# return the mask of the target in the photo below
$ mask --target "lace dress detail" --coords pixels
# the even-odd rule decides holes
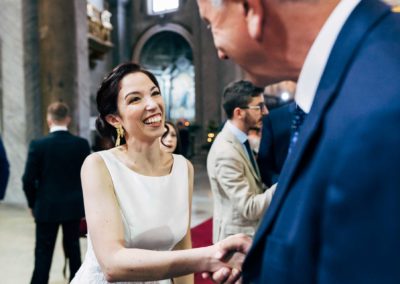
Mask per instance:
[[[103,159],[111,176],[119,205],[124,228],[125,247],[130,248],[135,248],[165,251],[171,250],[186,234],[189,221],[189,198],[187,161],[182,155],[173,155],[173,165],[170,175],[155,177],[138,174],[119,161],[110,150],[98,152]],[[83,263],[70,284],[108,284],[95,256],[90,237],[88,234],[87,252]],[[172,283],[170,279],[164,280],[140,282],[116,282],[120,284],[137,283],[148,283],[166,284]]]

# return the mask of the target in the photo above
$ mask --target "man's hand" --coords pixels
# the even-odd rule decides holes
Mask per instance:
[[[211,274],[205,271],[202,275],[203,278],[210,278],[216,283],[241,283],[241,268],[245,258],[245,256],[248,252],[250,248],[252,243],[252,239],[246,235],[242,234],[238,234],[229,237],[217,243],[218,251],[216,257],[227,264],[231,269],[227,267],[222,268]]]
[[[220,255],[219,259],[223,259],[227,257],[229,256],[227,255],[237,252],[239,252],[243,254],[247,254],[250,249],[252,243],[252,239],[248,236],[244,234],[235,234],[237,235],[230,236],[216,244],[218,247]]]

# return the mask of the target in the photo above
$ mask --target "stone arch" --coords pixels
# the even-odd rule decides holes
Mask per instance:
[[[144,46],[149,39],[156,34],[162,32],[167,32],[167,31],[176,33],[183,37],[188,43],[193,51],[193,38],[191,34],[183,27],[179,25],[171,23],[167,23],[169,24],[161,25],[156,25],[150,28],[146,31],[143,34],[139,39],[136,45],[134,50],[132,60],[139,63],[140,55]]]
[[[143,67],[153,72],[156,76],[160,84],[160,88],[163,95],[166,107],[166,118],[173,121],[182,120],[195,121],[195,74],[193,60],[193,41],[191,36],[187,30],[180,26],[175,24],[168,24],[162,26],[158,25],[151,28],[144,33],[139,40],[134,51],[133,60],[140,63]]]

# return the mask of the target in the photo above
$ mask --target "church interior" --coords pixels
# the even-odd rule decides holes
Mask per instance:
[[[176,123],[181,122],[189,134],[187,156],[193,163],[196,171],[192,226],[196,225],[212,216],[212,200],[205,165],[206,156],[213,138],[225,119],[221,106],[221,95],[225,86],[235,80],[246,79],[246,73],[236,64],[228,60],[219,60],[210,31],[200,17],[196,1],[191,0],[22,0],[0,0],[0,17],[2,21],[0,28],[0,132],[10,164],[10,176],[5,197],[0,203],[0,267],[1,283],[28,283],[33,265],[34,223],[28,211],[21,181],[30,141],[49,133],[46,121],[46,108],[51,102],[62,101],[70,106],[72,115],[71,132],[87,139],[93,151],[102,146],[95,128],[95,121],[98,114],[96,107],[96,92],[104,76],[115,66],[124,62],[133,61],[154,73],[159,83],[166,108],[166,119]],[[264,86],[267,105],[271,108],[293,101],[296,83],[287,81],[271,86]],[[57,242],[50,278],[52,284],[67,283],[62,274],[64,259]],[[400,5],[400,0],[386,0],[389,4]],[[82,240],[82,251],[85,252],[85,240]]]

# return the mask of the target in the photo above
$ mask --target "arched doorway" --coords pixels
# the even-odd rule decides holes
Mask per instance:
[[[139,41],[135,50],[134,56],[134,60],[139,62],[142,66],[155,74],[159,83],[166,107],[166,119],[174,121],[185,119],[184,120],[193,122],[195,119],[195,75],[193,61],[193,54],[191,45],[190,36],[182,27],[170,24],[162,27],[156,26],[146,32]]]

